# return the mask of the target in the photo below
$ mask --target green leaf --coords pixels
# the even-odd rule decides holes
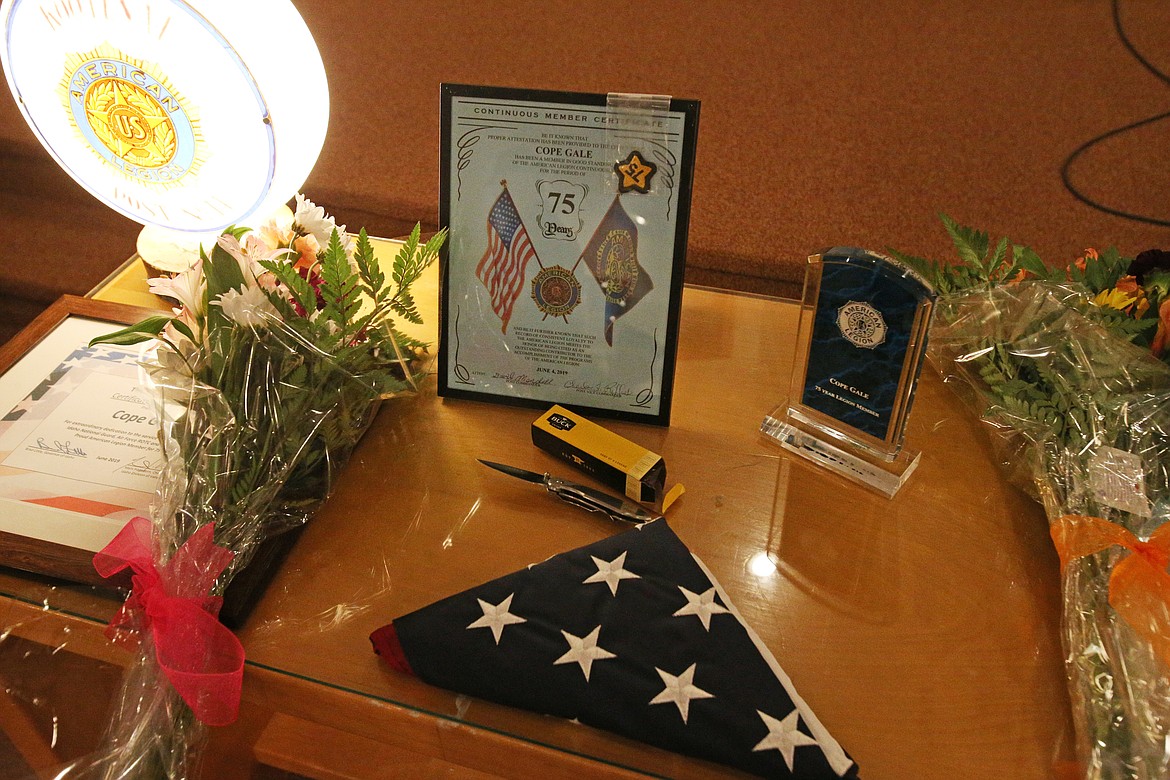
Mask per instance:
[[[1143,280],[1143,285],[1147,291],[1147,294],[1154,298],[1153,303],[1160,303],[1168,297],[1170,297],[1170,271],[1162,269],[1158,269],[1145,273]]]
[[[1015,274],[1010,274],[1010,270],[1004,268],[1004,263],[1007,253],[1008,239],[1004,237],[1000,239],[992,256],[988,258],[985,267],[989,270],[989,275],[998,280],[1002,280]],[[1009,274],[1005,277],[1005,270]]]
[[[96,337],[89,342],[89,347],[98,344],[108,344],[126,346],[143,342],[157,337],[174,318],[165,316],[154,316],[108,334]]]
[[[1017,245],[1013,247],[1013,267],[1018,270],[1027,271],[1041,278],[1049,278],[1051,272],[1036,252],[1029,247]]]
[[[385,281],[385,276],[376,260],[373,247],[364,228],[359,232],[354,255],[354,260],[361,278],[366,287],[366,292],[373,300],[377,301]]]
[[[1132,259],[1122,256],[1116,247],[1110,247],[1103,252],[1099,253],[1098,263],[1107,274],[1106,278],[1110,287],[1114,286],[1127,272]]]
[[[357,274],[351,271],[347,254],[341,241],[339,231],[335,228],[330,238],[329,244],[319,258],[320,264],[319,269],[322,280],[321,292],[325,303],[323,314],[327,320],[335,324],[341,331],[343,340],[348,340],[352,321],[360,309],[361,305]]]
[[[260,263],[265,269],[273,273],[279,283],[288,289],[295,300],[306,313],[316,311],[317,305],[316,293],[308,282],[288,263],[275,260],[264,260]],[[269,296],[274,303],[279,296]]]
[[[957,250],[961,259],[969,266],[982,272],[985,279],[990,269],[983,259],[987,256],[989,245],[989,238],[987,233],[979,231],[960,225],[946,214],[940,214],[941,219]]]
[[[233,289],[239,290],[245,286],[244,276],[236,259],[216,242],[209,256],[201,252],[204,258],[203,270],[206,278],[209,301],[213,301],[226,292]]]
[[[1092,291],[1096,293],[1111,288],[1115,279],[1111,281],[1105,268],[1099,263],[1090,263],[1086,263],[1086,268],[1084,274],[1084,283]]]
[[[193,342],[196,342],[196,338],[191,328],[184,322],[180,319],[174,317],[171,322],[175,329],[181,334]]]

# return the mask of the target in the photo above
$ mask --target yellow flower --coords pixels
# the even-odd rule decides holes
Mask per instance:
[[[1131,293],[1122,290],[1117,288],[1101,291],[1093,299],[1094,304],[1100,307],[1109,307],[1124,312],[1137,301],[1137,297]]]
[[[1132,274],[1120,278],[1112,289],[1101,291],[1092,301],[1098,306],[1109,307],[1140,318],[1149,310],[1150,304],[1143,289]]]

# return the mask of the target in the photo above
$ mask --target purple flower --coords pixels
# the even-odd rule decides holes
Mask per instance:
[[[1149,249],[1138,254],[1132,261],[1127,270],[1127,274],[1135,276],[1139,285],[1143,284],[1145,275],[1151,271],[1160,270],[1170,271],[1170,251],[1157,249]]]

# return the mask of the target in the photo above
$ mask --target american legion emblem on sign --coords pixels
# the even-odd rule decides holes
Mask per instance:
[[[104,45],[87,55],[74,55],[66,65],[61,92],[76,128],[92,148],[103,160],[131,178],[144,182],[163,184],[176,181],[197,167],[198,125],[181,98],[158,69]]]
[[[567,318],[580,303],[581,295],[581,285],[570,270],[558,265],[541,269],[533,278],[531,295],[539,310],[543,312],[546,318],[549,316]]]

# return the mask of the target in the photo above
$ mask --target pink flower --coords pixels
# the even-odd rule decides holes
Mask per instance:
[[[259,280],[268,273],[260,263],[264,261],[278,260],[287,255],[289,250],[282,248],[273,249],[254,233],[246,235],[243,246],[232,234],[226,233],[218,237],[218,245],[237,261],[246,284],[250,288],[260,284]]]
[[[317,261],[317,256],[321,249],[320,245],[316,238],[312,235],[296,237],[292,245],[293,251],[297,253],[296,259],[293,264],[299,272],[313,267]]]

